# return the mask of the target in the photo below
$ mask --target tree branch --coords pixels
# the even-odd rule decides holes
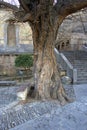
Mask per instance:
[[[24,10],[28,12],[29,10],[29,9],[26,4],[24,0],[18,0],[20,4],[23,8]]]
[[[15,11],[19,10],[19,8],[18,7],[7,2],[1,1],[0,0],[0,5],[2,5],[11,9]]]
[[[56,3],[55,7],[56,10],[59,16],[59,14],[64,17],[65,17],[71,14],[76,12],[77,11],[83,8],[87,7],[87,0],[58,0],[57,5]]]

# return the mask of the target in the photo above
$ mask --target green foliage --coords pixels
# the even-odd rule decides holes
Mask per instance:
[[[22,54],[18,56],[17,56],[15,60],[15,66],[18,67],[22,67],[26,69],[27,68],[29,68],[33,66],[33,58],[31,54]]]

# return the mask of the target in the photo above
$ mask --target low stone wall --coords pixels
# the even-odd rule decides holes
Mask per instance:
[[[11,76],[9,75],[15,75],[16,73],[15,63],[15,59],[18,55],[23,54],[30,53],[28,54],[33,54],[33,44],[19,44],[17,48],[17,46],[15,47],[9,48],[11,47],[1,48],[0,46],[0,75],[4,75],[2,74],[7,75]]]
[[[15,54],[0,54],[0,75],[12,75],[16,74],[15,61],[15,59],[17,55]]]
[[[54,50],[57,62],[61,65],[66,72],[67,76],[71,78],[73,83],[76,83],[77,81],[77,69],[73,68],[73,67],[66,57],[62,54],[64,53],[59,53],[57,49],[55,48]]]

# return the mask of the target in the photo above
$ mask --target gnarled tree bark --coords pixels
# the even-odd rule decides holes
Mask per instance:
[[[55,43],[54,45],[57,30],[59,26],[59,25],[62,21],[62,19],[61,17],[58,23],[55,22],[55,26],[52,26],[50,22],[50,19],[49,14],[45,19],[45,16],[44,15],[39,18],[39,24],[38,22],[34,23],[35,24],[31,26],[32,28],[33,35],[34,51],[34,70],[35,84],[36,94],[37,98],[44,100],[45,99],[51,99],[49,98],[57,99],[63,104],[65,104],[66,101],[70,101],[66,94],[65,93],[62,85],[61,80],[59,76],[58,67],[56,61],[56,59],[54,53],[54,49]]]
[[[64,89],[61,82],[57,67],[57,65],[54,53],[54,45],[57,35],[59,27],[64,19],[65,19],[65,17],[83,8],[87,7],[87,0],[57,0],[56,4],[54,1],[55,0],[19,0],[19,1],[21,8],[19,8],[19,9],[12,5],[13,6],[7,4],[6,2],[1,2],[0,0],[0,4],[1,4],[8,7],[12,9],[16,12],[16,11],[19,12],[17,16],[19,19],[20,22],[19,13],[21,18],[21,20],[25,22],[29,22],[30,26],[31,26],[33,35],[34,51],[34,69],[35,85],[36,98],[47,99],[51,98],[55,99],[58,99],[63,105],[66,101],[70,101],[64,91]],[[22,7],[22,13],[20,10]],[[14,13],[15,15],[18,13]]]

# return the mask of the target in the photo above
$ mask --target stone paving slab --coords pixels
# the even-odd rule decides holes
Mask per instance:
[[[44,115],[39,118],[29,121],[28,121],[23,124],[9,130],[87,130],[87,105],[84,105],[80,103],[75,102],[73,103],[63,107],[58,108],[58,107],[55,108],[57,109],[50,112],[52,113],[48,113]],[[83,111],[83,108],[80,108],[79,110],[80,105],[83,105],[81,106],[85,108]]]
[[[18,105],[9,109],[5,109],[0,112],[0,130],[8,130],[15,127],[16,126],[17,126],[26,122],[33,119],[38,118],[43,115],[47,113],[49,113],[54,109],[56,109],[56,105],[58,108],[59,106],[58,102],[54,101],[56,102],[52,101],[54,102],[48,101],[50,102],[40,102],[28,103],[24,105]]]
[[[66,93],[68,96],[70,98],[74,101],[76,98],[75,92],[72,84],[70,85],[63,85],[64,88]]]
[[[20,86],[16,86],[12,87],[0,87],[0,96],[1,94],[0,101],[0,125],[1,123],[0,128],[0,130],[8,130],[12,128],[22,124],[33,119],[38,118],[47,113],[48,113],[52,112],[50,111],[57,108],[55,107],[60,107],[58,101],[56,101],[50,102],[52,101],[46,102],[35,102],[30,104],[30,103],[24,105],[18,104],[18,99],[17,101],[16,95],[17,91]],[[74,91],[72,86],[69,87],[65,86],[65,90],[67,94],[69,90],[70,91],[70,93],[73,93],[68,96],[73,97],[74,97]]]
[[[85,126],[84,129],[77,129],[78,130],[87,130],[87,129],[85,129],[87,125],[86,126],[87,116],[87,97],[85,94],[85,97],[80,99],[73,103],[67,105],[63,107],[59,105],[58,101],[49,101],[43,102],[39,101],[39,102],[28,103],[23,105],[24,104],[18,104],[18,101],[16,102],[11,103],[10,106],[6,107],[0,109],[0,130],[29,130],[27,129],[34,130],[70,130],[76,130],[77,127],[76,126],[79,128],[80,123],[81,124]],[[76,97],[78,97],[78,94],[80,90],[81,92],[81,87],[75,86]],[[17,88],[15,86],[14,90],[13,88],[9,89],[10,92],[16,92]],[[3,87],[1,92],[6,92]],[[77,87],[80,88],[79,91],[76,91],[76,89]],[[83,94],[84,93],[79,93],[82,94],[81,97],[83,97]],[[82,122],[83,120],[84,117],[84,120],[85,124]],[[74,124],[74,129],[72,129],[72,127]],[[85,91],[87,90],[85,86]],[[75,119],[76,121],[74,122],[73,120]],[[67,90],[70,88],[68,87],[69,88],[65,90]],[[82,119],[80,119],[81,117]],[[77,113],[79,114],[76,114]]]
[[[17,90],[19,87],[20,86],[15,86],[17,87],[13,86],[12,87],[10,86],[11,87],[7,86],[9,87],[4,86],[6,87],[0,87],[0,111],[2,107],[2,110],[4,106],[5,107],[11,103],[17,100],[17,95],[16,97]]]
[[[72,103],[68,104],[67,105],[62,107],[63,106],[56,106],[54,110],[53,108],[50,112],[51,113],[47,113],[38,118],[31,120],[28,121],[24,123],[23,124],[9,130],[46,130],[44,129],[49,130],[87,130],[87,85],[75,85],[74,87],[76,95],[76,101]]]
[[[78,101],[83,98],[87,96],[87,84],[83,84],[81,85],[74,85],[74,89],[75,91],[74,90],[76,97],[76,98]]]

